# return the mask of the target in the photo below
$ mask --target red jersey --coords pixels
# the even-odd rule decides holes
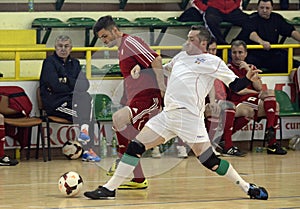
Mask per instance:
[[[239,103],[243,101],[248,101],[246,100],[250,97],[253,97],[258,98],[258,93],[252,93],[244,95],[240,95],[230,90],[228,90],[227,95],[227,99],[235,103]],[[240,78],[245,77],[247,73],[247,70],[245,69],[239,69],[239,67],[234,65],[233,63],[229,63],[227,66]],[[246,88],[255,90],[252,84],[251,84]]]
[[[200,10],[205,12],[207,8],[208,7],[212,7],[217,9],[221,12],[225,14],[227,14],[240,7],[241,1],[242,0],[209,0],[205,3],[204,4],[203,0],[193,0],[193,4]]]
[[[159,55],[154,51],[140,38],[135,36],[131,36],[127,34],[123,34],[122,41],[120,46],[118,50],[119,62],[121,72],[124,78],[124,85],[125,91],[127,98],[127,105],[133,98],[150,97],[161,97],[156,78],[155,74],[151,68],[151,64],[155,58]],[[138,64],[141,68],[140,77],[137,79],[133,79],[130,72],[133,67]]]

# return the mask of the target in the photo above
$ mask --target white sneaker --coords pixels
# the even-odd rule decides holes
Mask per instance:
[[[178,158],[187,158],[188,156],[185,146],[176,146],[178,153]]]
[[[159,146],[155,146],[157,147],[154,147],[151,154],[152,158],[161,158],[161,154],[160,151]]]

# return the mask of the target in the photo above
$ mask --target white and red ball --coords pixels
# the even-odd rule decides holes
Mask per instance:
[[[58,183],[58,187],[61,193],[67,196],[71,197],[72,196],[76,196],[80,191],[83,185],[83,180],[81,176],[77,173],[73,171],[68,171],[70,172],[67,172],[60,177]]]
[[[77,159],[81,157],[83,152],[83,149],[80,143],[76,141],[69,141],[65,142],[62,148],[62,152],[68,159],[72,160]]]

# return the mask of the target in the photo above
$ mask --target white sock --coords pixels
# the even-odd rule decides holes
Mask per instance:
[[[104,185],[103,186],[108,189],[112,191],[118,188],[123,182],[133,171],[139,162],[140,158],[133,156],[129,155],[125,153],[122,157],[112,178]]]
[[[242,178],[232,166],[233,165],[229,164],[229,167],[225,175],[224,176],[238,186],[246,193],[248,192],[250,185],[250,184],[243,179]]]

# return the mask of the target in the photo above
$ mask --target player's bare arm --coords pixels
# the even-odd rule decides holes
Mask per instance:
[[[164,81],[164,76],[162,64],[162,60],[161,56],[157,56],[153,61],[151,64],[152,67],[154,72],[155,73],[159,88],[160,88],[161,94],[163,97],[166,89],[166,87]]]

